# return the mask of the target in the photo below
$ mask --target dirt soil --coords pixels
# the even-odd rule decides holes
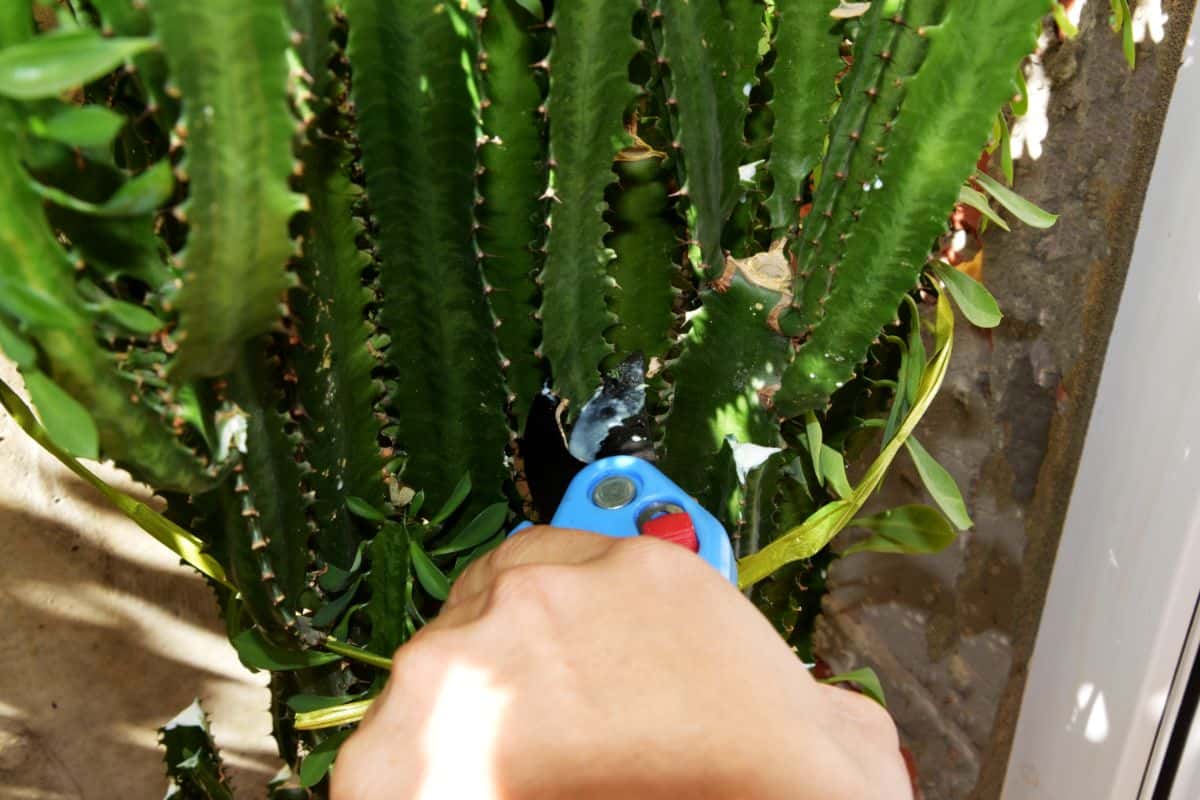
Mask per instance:
[[[241,798],[265,797],[265,783],[280,766],[270,732],[266,674],[252,674],[242,667],[221,630],[212,593],[190,568],[181,567],[173,554],[107,506],[99,495],[39,448],[4,413],[0,411],[0,612],[6,644],[0,647],[0,797],[4,800],[159,800],[167,787],[155,730],[198,696],[207,710]],[[107,481],[138,492],[126,474],[103,465],[97,469]],[[0,377],[15,386],[20,379],[10,364],[0,361]]]

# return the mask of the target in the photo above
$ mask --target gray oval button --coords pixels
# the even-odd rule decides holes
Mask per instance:
[[[627,477],[617,475],[604,478],[593,489],[592,498],[595,505],[601,508],[611,510],[619,509],[631,503],[637,495],[637,491],[635,483]]]

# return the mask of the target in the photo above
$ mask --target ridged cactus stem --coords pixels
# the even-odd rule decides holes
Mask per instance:
[[[545,57],[544,36],[534,30],[539,20],[513,0],[495,0],[478,17],[479,50],[476,61],[476,83],[479,88],[481,125],[484,132],[478,140],[477,198],[475,238],[489,306],[493,315],[508,397],[509,425],[516,434],[522,433],[532,400],[548,379],[546,365],[540,354],[541,330],[534,313],[541,300],[535,277],[542,261],[540,253],[547,202],[544,196],[548,174],[545,123],[539,112],[545,101],[544,81],[533,65]]]
[[[610,228],[604,219],[606,189],[615,179],[611,166],[618,151],[630,143],[622,118],[639,91],[628,79],[629,65],[641,45],[630,33],[639,0],[578,0],[557,4],[551,21],[555,39],[545,65],[549,72],[550,89],[546,105],[549,117],[551,183],[546,195],[552,200],[545,266],[540,277],[543,289],[543,350],[551,364],[555,386],[577,411],[600,383],[600,366],[612,349],[605,335],[616,321],[604,302],[612,287],[606,268],[613,255],[602,243]]]

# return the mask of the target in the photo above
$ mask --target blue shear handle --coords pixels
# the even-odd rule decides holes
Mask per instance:
[[[717,519],[651,464],[639,458],[621,455],[600,459],[589,465],[572,480],[551,522],[554,526],[591,531],[615,537],[639,536],[638,518],[645,510],[660,506],[678,506],[692,518],[699,544],[698,555],[715,568],[736,586],[737,582],[736,563],[727,534]],[[593,496],[596,488],[601,482],[614,477],[624,477],[633,483],[634,494],[620,508],[607,508],[597,505]],[[514,534],[529,524],[525,523],[513,530]]]

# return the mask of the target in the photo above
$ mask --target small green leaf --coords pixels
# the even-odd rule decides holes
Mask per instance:
[[[346,504],[348,509],[352,514],[372,522],[383,522],[387,520],[387,515],[382,511],[376,508],[366,501],[361,498],[349,495],[346,499]]]
[[[519,6],[527,11],[540,21],[545,19],[545,12],[541,0],[513,0]]]
[[[984,194],[964,185],[960,190],[958,202],[980,211],[987,219],[1006,231],[1011,229],[1007,223],[993,210]]]
[[[325,776],[334,762],[339,748],[353,731],[349,730],[335,732],[322,740],[303,760],[299,769],[299,778],[302,787],[309,788],[320,782]]]
[[[900,360],[896,380],[896,387],[882,437],[882,443],[885,447],[892,439],[901,422],[907,413],[909,405],[910,370],[920,370],[920,366],[912,363],[906,342],[894,336],[887,336],[887,340],[897,345],[899,350]]]
[[[285,704],[293,711],[299,713],[306,713],[325,709],[344,704],[361,698],[361,695],[326,696],[307,694],[299,694],[291,696]]]
[[[814,412],[810,411],[805,414],[805,428],[808,446],[817,483],[823,485],[825,480],[822,464],[823,458],[823,449],[822,430]]]
[[[164,159],[124,183],[103,203],[98,204],[83,200],[63,190],[32,180],[29,185],[41,196],[50,202],[73,211],[94,216],[110,218],[141,216],[155,211],[169,199],[174,189],[174,178],[169,162]]]
[[[353,600],[363,577],[359,577],[352,585],[336,599],[323,605],[313,614],[312,623],[315,627],[324,628],[336,622]]]
[[[131,332],[144,336],[152,335],[164,327],[165,323],[148,309],[124,301],[112,299],[101,304],[99,308],[100,312]]]
[[[65,91],[89,82],[111,71],[130,58],[155,46],[155,40],[148,38],[102,38],[94,30],[78,29],[73,31],[44,35],[0,51],[0,95],[22,100],[30,100],[53,97]]]
[[[448,542],[432,552],[434,556],[443,555],[469,549],[483,542],[496,533],[504,523],[508,513],[508,506],[506,502],[501,501],[485,508],[468,523],[461,528]]]
[[[446,501],[436,514],[429,520],[433,524],[439,524],[447,519],[463,502],[471,491],[471,479],[469,474],[464,474]]]
[[[852,671],[829,677],[820,681],[821,683],[830,684],[849,682],[857,684],[864,694],[882,706],[886,709],[886,701],[883,689],[880,681],[874,670],[868,667],[864,667]]]
[[[162,206],[170,199],[175,187],[174,175],[169,160],[164,158],[124,183],[114,193],[101,207],[105,216],[138,216],[154,212]]]
[[[974,179],[1002,206],[1024,223],[1036,228],[1043,229],[1051,227],[1057,220],[1058,216],[1042,209],[1005,186],[984,172],[977,172]]]
[[[1131,11],[1129,5],[1128,0],[1120,0],[1122,11],[1122,33],[1123,51],[1130,68],[1134,68],[1136,64],[1136,51]]]
[[[1018,117],[1023,116],[1028,113],[1029,102],[1027,85],[1023,70],[1023,68],[1019,66],[1016,73],[1016,98],[1011,102],[1011,106],[1013,114]]]
[[[1069,40],[1077,37],[1079,32],[1077,28],[1070,20],[1066,10],[1059,2],[1054,2],[1052,6],[1052,12],[1054,20],[1059,30],[1065,38]]]
[[[406,509],[408,517],[415,518],[423,506],[425,498],[425,492],[423,490],[415,492]]]
[[[852,493],[852,489],[847,477],[843,456],[832,447],[822,444],[820,456],[822,471],[831,487],[840,499],[848,499]]]
[[[938,279],[944,284],[962,312],[971,323],[983,328],[992,328],[999,324],[1003,316],[993,296],[979,283],[965,273],[940,260],[933,263],[933,269]]]
[[[37,354],[36,348],[22,336],[11,328],[4,320],[0,318],[0,350],[21,368],[30,368],[35,365]]]
[[[269,641],[256,629],[250,628],[230,639],[243,665],[253,670],[288,671],[318,666],[339,660],[342,656],[335,653],[312,650],[293,650],[284,648]]]
[[[51,439],[62,448],[75,457],[96,460],[99,454],[99,434],[95,423],[89,411],[81,404],[40,371],[31,370],[23,373],[26,387],[39,416]]]
[[[847,555],[859,552],[877,552],[910,554],[939,552],[955,540],[956,533],[940,512],[926,505],[914,504],[897,507],[871,516],[854,519],[848,527],[859,527],[872,531],[873,535],[846,548],[842,554]]]
[[[30,326],[52,329],[57,328],[68,328],[80,323],[80,314],[57,297],[23,283],[10,280],[0,276],[0,309]]]
[[[30,120],[30,130],[39,137],[64,144],[71,147],[87,148],[102,147],[109,145],[126,123],[126,117],[100,105],[91,104],[82,106],[69,106],[48,119],[35,117]]]
[[[1001,137],[999,147],[1002,173],[1008,186],[1012,185],[1014,181],[1014,167],[1012,150],[1011,131],[1006,118],[1002,111],[998,116],[1001,132]]]
[[[928,453],[915,437],[910,436],[905,443],[926,488],[937,504],[956,527],[963,531],[970,528],[973,524],[956,483],[950,473]]]
[[[920,311],[916,303],[910,296],[906,295],[905,300],[910,310],[911,317],[909,325],[908,344],[908,356],[910,364],[906,377],[907,383],[905,391],[910,405],[916,402],[921,380],[926,364],[927,356],[921,333],[921,322]]]
[[[953,340],[954,322],[954,315],[948,298],[940,292],[938,298],[934,329],[935,333],[935,352],[941,352]]]
[[[412,564],[417,577],[421,585],[429,595],[438,600],[444,601],[448,595],[450,584],[446,576],[429,557],[416,541],[410,541],[410,549]]]

